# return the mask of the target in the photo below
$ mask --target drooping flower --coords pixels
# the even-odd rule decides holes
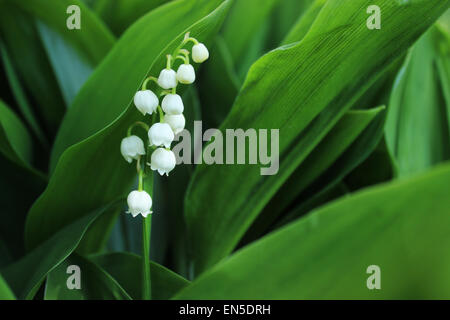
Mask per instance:
[[[152,170],[157,170],[160,175],[164,175],[165,173],[168,177],[169,172],[173,170],[175,167],[176,163],[176,159],[175,155],[171,150],[167,150],[163,148],[158,148],[152,153],[150,166]]]
[[[177,85],[177,78],[176,73],[174,70],[165,68],[167,69],[162,70],[159,76],[158,81],[158,85],[162,88],[168,90],[166,89],[171,89],[176,87]]]
[[[169,124],[165,123],[156,123],[151,126],[151,127],[148,132],[149,142],[150,146],[163,146],[163,145],[167,148],[169,148],[171,144],[174,139],[174,133],[172,129]]]
[[[199,44],[194,45],[192,49],[192,57],[193,61],[197,63],[201,63],[205,61],[209,58],[209,52],[206,46],[202,43],[197,43]]]
[[[181,132],[185,127],[185,118],[183,114],[178,114],[180,115],[167,115],[164,117],[164,121],[168,124],[169,124],[175,135]]]
[[[191,84],[195,82],[196,76],[194,68],[191,64],[181,64],[178,69],[177,74],[177,79],[180,83],[185,84]]]
[[[140,156],[145,155],[145,150],[143,141],[137,136],[133,135],[123,139],[121,142],[120,150],[122,155],[125,159],[126,161],[130,163],[135,159],[137,160]]]
[[[152,213],[151,209],[152,205],[152,201],[151,196],[147,192],[143,191],[137,191],[135,190],[130,193],[127,198],[127,201],[129,209],[126,213],[130,213],[133,217],[135,217],[140,214],[145,218],[147,215]]]
[[[177,115],[183,113],[184,109],[183,101],[182,101],[181,97],[177,94],[167,94],[164,98],[162,102],[162,108],[165,113],[169,115]]]
[[[157,107],[159,104],[159,100],[157,96],[150,90],[145,90],[141,91],[137,91],[134,97],[134,103],[137,108],[144,116],[147,114],[151,114],[156,111]]]

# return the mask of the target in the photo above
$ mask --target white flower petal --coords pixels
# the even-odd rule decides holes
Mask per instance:
[[[171,150],[167,150],[162,148],[158,148],[152,153],[150,166],[152,170],[157,170],[160,175],[166,174],[166,175],[175,168],[176,164],[176,159],[175,155]]]
[[[145,218],[148,214],[152,213],[150,209],[151,209],[152,205],[152,200],[150,196],[147,192],[143,191],[133,191],[128,195],[127,199],[127,203],[129,208],[130,209],[126,212],[129,213],[134,217],[135,217],[140,214],[144,216]]]
[[[199,44],[194,45],[192,49],[192,57],[195,63],[201,63],[205,61],[209,58],[209,52],[206,46],[202,43],[197,43]]]
[[[177,115],[165,115],[164,120],[164,122],[168,123],[172,129],[175,135],[181,132],[185,127],[185,118],[183,114],[179,114]]]
[[[149,142],[151,146],[160,146],[164,145],[167,148],[169,148],[171,144],[174,139],[174,133],[171,128],[169,124],[165,123],[154,123],[148,132]]]
[[[157,96],[150,90],[147,90],[143,91],[137,91],[134,97],[134,103],[136,107],[144,116],[147,114],[151,114],[156,111],[157,107],[159,104],[159,100]]]
[[[181,64],[177,72],[177,79],[180,83],[185,84],[191,84],[195,82],[196,76],[195,71],[193,66],[189,64]]]
[[[177,86],[177,82],[176,73],[174,70],[170,69],[163,69],[160,74],[158,80],[158,85],[162,88],[168,90],[166,89],[171,89],[176,87]]]
[[[131,163],[133,159],[138,159],[139,156],[144,155],[145,155],[145,149],[143,141],[137,136],[133,135],[122,139],[120,149],[122,155],[125,159],[127,162]]]
[[[183,102],[181,98],[178,94],[167,94],[164,98],[162,102],[162,108],[165,113],[169,115],[175,115],[182,114],[184,110],[184,106]]]

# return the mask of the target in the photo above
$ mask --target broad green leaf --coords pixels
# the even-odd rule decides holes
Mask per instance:
[[[38,140],[43,146],[48,148],[48,141],[44,134],[44,133],[37,120],[35,112],[32,109],[29,103],[23,88],[19,80],[12,64],[8,53],[5,47],[1,41],[0,44],[0,53],[11,90],[22,115],[28,124],[32,131],[36,136]]]
[[[347,112],[297,169],[293,172],[289,178],[272,198],[264,210],[258,217],[253,224],[249,232],[254,233],[258,236],[270,226],[288,206],[292,204],[296,198],[321,176],[326,170],[332,166],[335,162],[352,144],[364,131],[380,112],[384,111],[385,107],[373,108],[375,109],[352,111]]]
[[[135,167],[126,163],[119,152],[120,142],[125,135],[128,127],[137,120],[142,120],[142,116],[130,102],[147,74],[156,75],[164,66],[165,55],[175,49],[188,31],[201,41],[206,41],[217,32],[226,13],[230,2],[226,1],[217,8],[218,1],[204,0],[200,1],[177,1],[151,12],[128,29],[105,60],[96,70],[76,98],[63,123],[53,150],[53,165],[59,160],[46,190],[29,212],[26,228],[26,242],[29,247],[34,247],[64,226],[79,218],[94,208],[117,198],[130,191],[132,183],[136,175]],[[114,221],[112,215],[104,217],[111,220],[96,224],[83,240],[96,247],[84,248],[83,252],[96,251],[103,244]]]
[[[186,220],[191,241],[194,263],[194,270],[198,274],[227,256],[273,195],[341,117],[374,82],[392,62],[404,52],[448,7],[449,1],[433,2],[421,0],[410,2],[406,5],[388,0],[355,0],[342,5],[341,1],[329,0],[321,11],[307,35],[300,43],[275,50],[264,56],[253,65],[230,114],[221,128],[254,128],[280,129],[279,155],[280,163],[278,174],[270,176],[261,176],[259,166],[252,165],[216,166],[199,165],[196,169],[185,200]],[[365,22],[368,17],[365,8],[374,4],[379,5],[387,16],[396,17],[384,20],[383,32],[374,32],[368,29]]]
[[[120,35],[123,32],[133,23],[148,12],[169,1],[170,0],[98,0],[94,7],[95,11],[99,16],[110,28],[116,35]]]
[[[393,178],[393,168],[391,159],[384,159],[385,153],[378,149],[380,145],[379,141],[383,137],[386,113],[383,113],[370,123],[370,124],[364,131],[327,171],[304,192],[300,196],[300,204],[285,215],[278,221],[276,225],[270,228],[273,229],[292,221],[304,214],[333,198],[337,198],[340,193],[349,193],[352,190],[356,190],[363,187],[362,181],[353,181],[351,190],[347,185],[348,175],[353,173],[365,165],[370,164],[372,160],[378,161],[375,173],[364,171],[360,173],[367,182],[376,183]],[[345,186],[346,192],[342,191]],[[370,166],[368,169],[374,170]],[[358,176],[356,172],[355,176]]]
[[[36,23],[38,31],[43,43],[57,79],[66,104],[69,107],[82,86],[88,78],[96,65],[93,63],[89,63],[83,60],[64,38],[58,33],[54,31],[43,23],[38,20]]]
[[[56,267],[74,251],[88,228],[97,218],[113,205],[109,205],[90,213],[60,229],[18,261],[1,270],[1,272],[5,278],[10,283],[11,288],[19,299],[32,299],[42,282],[50,271]]]
[[[450,235],[448,231],[450,222],[448,189],[450,185],[450,164],[423,175],[370,189],[342,199],[315,211],[280,230],[269,235],[238,252],[202,275],[188,287],[175,296],[176,299],[448,299],[450,295]],[[369,290],[366,283],[373,272],[366,273],[370,265],[380,266],[381,274],[381,290]]]
[[[385,139],[382,139],[377,147],[371,155],[345,178],[345,184],[351,191],[358,190],[362,188],[385,182],[386,182],[394,178],[396,173],[396,168],[393,160],[387,148]]]
[[[286,45],[287,44],[299,41],[306,35],[310,28],[327,1],[328,0],[315,0],[308,9],[305,14],[301,16],[293,27],[283,40],[282,44]]]
[[[287,35],[296,23],[307,11],[313,2],[314,0],[283,0],[279,2],[272,18],[273,24],[271,28],[271,41],[274,45],[278,46]]]
[[[2,48],[2,58],[12,90],[23,115],[33,132],[43,141],[44,132],[52,138],[55,134],[66,108],[54,74],[36,28],[35,19],[30,15],[17,8],[15,4],[3,0],[0,4],[0,31],[4,48]],[[25,94],[25,88],[33,99],[33,105],[29,103]]]
[[[199,78],[199,94],[203,111],[202,114],[203,127],[208,128],[217,128],[223,121],[228,114],[237,95],[240,86],[240,82],[235,71],[233,62],[227,44],[221,36],[217,36],[209,59],[202,68]],[[217,80],[220,74],[220,81]]]
[[[88,259],[73,253],[48,274],[45,289],[44,300],[131,300],[131,297],[111,275],[103,269]],[[68,285],[77,285],[77,280],[73,279],[79,274],[80,285],[80,289],[69,288]],[[77,271],[69,268],[70,266],[75,266],[79,268]]]
[[[432,27],[416,44],[413,48],[398,76],[391,98],[386,130],[387,144],[397,162],[399,176],[404,176],[414,173],[421,172],[440,162],[450,159],[450,149],[449,112],[445,99],[444,90],[448,90],[445,86],[445,80],[442,84],[439,69],[445,69],[444,65],[439,64],[439,61],[447,61],[447,66],[450,66],[450,55],[446,55],[436,40],[441,36],[438,28]],[[442,42],[449,49],[448,38],[447,34],[447,42]]]
[[[13,293],[6,282],[0,274],[0,300],[14,300],[16,299]]]
[[[142,289],[141,291],[142,262],[141,257],[133,254],[125,253],[107,253],[91,256],[90,255],[89,259],[100,266],[120,283],[127,292],[135,299],[141,299]],[[151,269],[152,299],[169,299],[178,292],[189,284],[187,280],[166,268],[156,263],[151,262]]]
[[[4,244],[13,258],[16,259],[24,254],[24,244],[23,240],[25,219],[26,214],[32,204],[45,187],[46,179],[43,174],[39,172],[31,166],[32,151],[32,141],[27,130],[18,117],[0,99],[0,167],[2,171],[0,182],[0,219],[2,222],[0,225],[0,234]]]
[[[94,66],[100,62],[106,55],[114,44],[115,38],[109,30],[103,23],[83,2],[76,0],[60,0],[56,1],[50,0],[7,0],[44,23],[50,28],[59,33],[67,42],[71,44],[84,59],[88,63]],[[67,9],[72,5],[80,7],[81,29],[69,29],[67,26],[67,20],[73,13],[67,13]]]
[[[0,152],[9,159],[14,162],[20,163],[22,166],[27,167],[30,165],[32,157],[32,141],[27,130],[21,121],[7,105],[0,99]]]
[[[254,35],[275,7],[279,0],[236,0],[224,25],[222,33],[225,40],[228,45],[232,59],[235,63],[239,63],[248,49],[248,45]]]

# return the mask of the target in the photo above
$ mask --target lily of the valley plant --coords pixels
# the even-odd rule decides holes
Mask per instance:
[[[134,104],[144,117],[155,114],[159,114],[159,122],[156,122],[156,116],[151,118],[151,126],[144,121],[134,122],[128,129],[127,136],[121,142],[120,150],[126,161],[130,163],[135,159],[138,176],[138,189],[131,192],[126,199],[130,210],[126,211],[136,218],[140,213],[143,218],[143,299],[151,299],[151,290],[149,260],[149,255],[151,227],[152,199],[150,194],[144,190],[144,178],[146,174],[145,165],[162,175],[167,175],[176,167],[176,157],[170,148],[176,134],[180,133],[185,127],[184,107],[182,99],[177,93],[178,84],[193,84],[196,78],[194,67],[190,63],[190,51],[184,47],[192,41],[192,58],[194,62],[201,63],[209,59],[209,52],[205,45],[199,42],[187,33],[181,44],[172,54],[168,54],[166,68],[161,71],[158,78],[150,76],[143,82],[141,90],[134,95]],[[131,134],[134,128],[141,128],[146,130],[148,139],[145,143],[139,136]],[[155,83],[155,90],[150,90],[148,86],[151,81]],[[177,59],[181,61],[176,72],[175,69]],[[158,96],[162,98],[161,105]]]

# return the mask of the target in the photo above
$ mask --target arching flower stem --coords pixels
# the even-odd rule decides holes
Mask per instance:
[[[147,78],[146,78],[143,83],[142,86],[142,90],[147,90],[147,85],[149,81],[153,81],[154,82],[158,85],[158,79],[155,77],[151,76]]]
[[[138,126],[142,127],[147,133],[149,129],[149,126],[145,123],[141,121],[138,121],[129,126],[129,127],[127,131],[127,135],[128,137],[131,136],[133,128]]]

